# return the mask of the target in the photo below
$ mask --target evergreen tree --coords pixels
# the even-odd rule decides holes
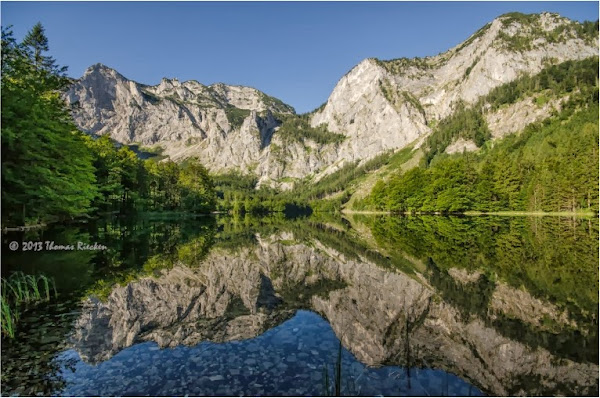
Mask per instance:
[[[37,43],[39,52],[33,54],[24,43],[16,43],[11,31],[2,29],[2,76],[1,80],[2,122],[2,216],[3,224],[20,225],[26,223],[68,218],[85,213],[90,209],[91,202],[96,195],[94,172],[91,156],[84,143],[83,135],[75,127],[58,90],[64,81],[59,72],[65,68],[57,68],[52,59],[43,54],[48,49],[47,40],[40,29],[29,32],[30,43]]]
[[[42,53],[49,51],[48,40],[45,35],[45,31],[43,27],[39,21],[32,29],[28,32],[23,41],[23,45],[31,52],[34,66],[38,67],[43,67],[43,64],[48,62],[48,58],[43,56]]]

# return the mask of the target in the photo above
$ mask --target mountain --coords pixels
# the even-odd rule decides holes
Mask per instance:
[[[247,169],[259,159],[261,149],[268,145],[277,123],[272,113],[294,114],[293,108],[253,88],[220,84],[206,86],[194,81],[180,82],[176,79],[163,79],[158,86],[147,86],[127,79],[113,69],[98,63],[87,69],[83,76],[69,88],[66,97],[72,108],[74,118],[79,128],[86,132],[97,135],[110,134],[113,139],[123,144],[136,143],[146,146],[160,145],[171,158],[180,159],[198,154],[211,169],[229,168],[232,162],[239,168]]]
[[[570,60],[578,60],[598,55],[598,25],[577,22],[549,13],[527,15],[511,13],[499,17],[476,32],[461,44],[437,56],[410,59],[403,58],[388,61],[365,59],[339,80],[326,104],[307,115],[296,115],[292,107],[253,88],[217,84],[206,86],[194,81],[182,82],[166,79],[156,86],[147,86],[127,79],[114,70],[99,64],[92,66],[69,89],[66,96],[78,128],[92,134],[110,134],[113,139],[124,144],[138,143],[144,146],[160,146],[174,161],[197,155],[211,171],[238,170],[258,176],[260,184],[289,188],[299,179],[310,176],[317,180],[351,162],[363,162],[387,151],[395,151],[411,145],[419,147],[440,121],[461,107],[470,106],[495,88],[521,77],[538,73],[546,67]],[[542,109],[530,98],[526,98],[509,108],[489,111],[485,116],[493,137],[498,138],[519,130],[529,123],[546,118],[554,109],[559,108],[564,98],[552,98]],[[447,152],[477,149],[477,143],[462,139],[448,145]]]

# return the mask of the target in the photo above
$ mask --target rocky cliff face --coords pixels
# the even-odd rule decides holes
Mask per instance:
[[[128,80],[113,70],[101,65],[93,65],[69,90],[66,97],[73,110],[74,119],[79,128],[92,134],[108,134],[121,143],[140,143],[147,146],[159,145],[175,160],[197,155],[211,170],[238,169],[258,175],[261,183],[289,187],[279,181],[284,177],[300,178],[313,174],[319,176],[332,172],[347,162],[369,159],[386,150],[400,149],[413,142],[419,142],[430,133],[434,122],[450,114],[459,101],[471,104],[497,86],[511,81],[523,74],[534,74],[549,64],[598,55],[598,37],[583,34],[580,24],[554,14],[545,13],[538,15],[508,14],[498,18],[478,31],[464,42],[444,53],[433,57],[385,61],[366,59],[351,70],[339,81],[325,105],[309,116],[312,127],[323,125],[333,132],[346,136],[344,142],[321,145],[307,138],[290,142],[278,137],[276,113],[293,114],[291,107],[252,88],[218,84],[206,86],[194,81],[182,82],[165,79],[157,86],[147,86]],[[495,126],[499,137],[526,123],[513,119],[510,126]]]
[[[220,84],[205,86],[195,81],[180,82],[175,79],[163,79],[158,86],[146,86],[127,79],[114,70],[101,64],[96,64],[89,68],[82,77],[69,88],[66,98],[73,110],[73,117],[79,128],[91,134],[98,135],[108,134],[117,141],[124,144],[135,143],[150,147],[160,145],[170,157],[176,160],[198,155],[209,168],[216,170],[233,168],[249,170],[256,166],[263,153],[263,148],[269,145],[274,130],[277,125],[272,113],[294,114],[293,108],[253,88]]]
[[[194,345],[207,340],[218,342],[252,338],[288,319],[297,308],[309,308],[324,315],[343,344],[358,360],[370,366],[393,365],[441,368],[471,380],[477,380],[481,388],[495,395],[531,395],[587,393],[584,389],[598,382],[598,366],[592,363],[578,363],[558,356],[541,347],[534,348],[505,336],[476,316],[465,318],[457,308],[443,301],[421,275],[413,276],[384,269],[364,259],[351,258],[317,240],[301,244],[289,232],[267,237],[257,236],[258,245],[235,251],[213,250],[205,260],[191,268],[181,264],[155,278],[147,278],[114,288],[105,303],[90,299],[76,324],[72,342],[84,360],[94,363],[108,359],[124,348],[141,341],[155,341],[162,347],[174,347],[180,344]],[[556,317],[560,323],[565,318],[548,303],[498,284],[492,308],[495,313],[517,313],[526,320],[532,315]],[[523,374],[535,381],[528,391],[518,391]],[[467,276],[464,283],[473,283]]]
[[[325,106],[314,114],[311,121],[313,125],[326,124],[332,131],[342,133],[350,138],[338,149],[342,156],[351,160],[368,158],[387,148],[401,148],[430,132],[432,122],[449,115],[459,101],[470,104],[496,87],[509,82],[524,74],[535,74],[549,64],[590,57],[598,54],[598,39],[586,39],[577,34],[579,24],[554,14],[544,13],[526,18],[509,15],[503,16],[482,28],[461,44],[437,56],[418,59],[399,59],[388,61],[369,59],[363,61],[342,78],[334,89]]]

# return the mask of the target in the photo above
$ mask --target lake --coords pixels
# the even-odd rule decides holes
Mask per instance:
[[[17,271],[54,277],[58,296],[22,311],[15,338],[2,340],[2,395],[171,395],[396,395],[474,396],[487,395],[598,395],[598,219],[539,217],[407,217],[350,215],[343,217],[313,214],[310,218],[203,217],[187,219],[121,219],[3,234],[2,277]],[[106,250],[58,250],[22,251],[22,242],[52,242],[56,245],[99,244]],[[20,248],[12,252],[8,244],[17,241]]]

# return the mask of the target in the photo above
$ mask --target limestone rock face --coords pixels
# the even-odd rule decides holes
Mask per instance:
[[[534,74],[550,64],[598,56],[598,38],[582,36],[579,24],[555,14],[542,14],[517,17],[507,14],[492,21],[462,43],[444,53],[431,57],[385,61],[365,59],[339,80],[325,105],[309,115],[311,127],[326,126],[330,131],[347,137],[340,143],[320,144],[308,138],[292,141],[282,140],[276,132],[279,124],[274,114],[292,114],[293,108],[253,88],[218,84],[206,86],[194,81],[182,82],[166,79],[156,86],[147,86],[128,80],[115,71],[99,64],[89,68],[81,79],[75,82],[65,95],[73,110],[74,121],[81,130],[94,134],[110,134],[116,141],[126,144],[135,142],[147,146],[160,145],[174,161],[197,155],[212,171],[235,169],[256,174],[261,184],[290,188],[294,179],[314,175],[317,179],[352,161],[365,161],[387,150],[398,150],[412,143],[422,144],[434,122],[451,114],[459,101],[470,105],[494,88],[511,81],[524,74]],[[498,138],[548,114],[557,104],[551,103],[532,113],[518,112],[504,124],[505,114],[489,115],[492,133]]]
[[[277,123],[272,113],[294,113],[293,108],[253,88],[218,84],[206,86],[194,81],[181,82],[164,78],[158,86],[147,86],[128,80],[114,70],[103,65],[97,64],[89,68],[81,78],[69,88],[65,96],[73,111],[74,120],[80,129],[94,135],[108,134],[115,140],[123,144],[138,143],[145,146],[161,146],[172,159],[177,160],[196,155],[211,169],[236,169],[249,170],[258,164],[263,148],[268,145]]]
[[[462,138],[459,138],[451,144],[444,151],[449,154],[460,153],[464,151],[468,152],[472,151],[476,151],[478,148],[476,144],[471,140],[466,140]]]
[[[343,134],[348,137],[339,150],[339,157],[351,161],[374,157],[385,150],[402,148],[421,136],[429,132],[424,114],[416,103],[412,102],[412,94],[403,91],[393,83],[392,78],[375,60],[367,59],[358,65],[342,78],[333,91],[324,109],[314,115],[311,121],[313,127],[325,123],[331,131]]]
[[[438,56],[419,59],[400,59],[389,61],[370,59],[363,61],[342,78],[334,89],[324,108],[316,112],[312,118],[312,125],[326,124],[332,131],[346,134],[349,138],[338,151],[351,159],[369,158],[386,148],[400,148],[430,132],[429,122],[448,116],[459,101],[470,104],[496,87],[509,82],[524,74],[535,74],[551,62],[556,63],[598,55],[598,40],[591,42],[578,38],[574,32],[576,23],[555,14],[543,13],[526,23],[512,20],[510,16],[500,17],[477,32],[461,44]],[[526,37],[531,42],[522,49],[511,48],[511,38]],[[546,37],[561,29],[565,29],[558,40]]]
[[[521,131],[529,124],[540,121],[550,116],[552,112],[560,110],[562,103],[566,102],[569,98],[553,99],[545,103],[538,102],[533,98],[527,98],[494,112],[485,113],[486,120],[491,133],[494,139],[502,138],[508,135]]]

